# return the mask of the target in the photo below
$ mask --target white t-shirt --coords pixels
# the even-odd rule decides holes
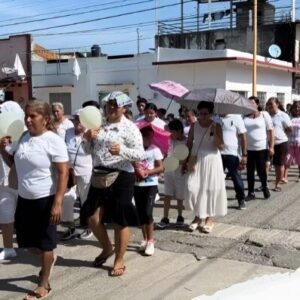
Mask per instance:
[[[285,134],[285,129],[292,126],[292,124],[289,116],[284,112],[280,110],[278,110],[278,112],[274,115],[271,117],[273,123],[275,135],[275,145],[277,145],[288,141],[288,137],[286,133]]]
[[[264,150],[268,148],[268,143],[267,130],[273,129],[273,125],[272,120],[270,116],[267,112],[261,112],[259,116],[255,118],[247,117],[244,118],[244,122],[247,132],[247,149],[251,151],[255,151]]]
[[[39,136],[32,136],[28,133],[25,134],[14,150],[12,147],[12,152],[15,152],[14,158],[18,177],[18,192],[20,196],[26,199],[36,199],[56,194],[56,175],[52,163],[68,162],[68,155],[65,143],[58,135],[50,131],[48,131]]]
[[[73,128],[74,126],[73,122],[66,118],[65,118],[63,122],[58,125],[57,129],[57,133],[64,141],[65,139],[66,132],[69,128]]]
[[[87,154],[84,150],[82,146],[82,141],[83,141],[81,136],[76,136],[75,133],[75,129],[73,128],[69,128],[66,132],[66,136],[65,138],[67,149],[69,156],[69,167],[73,168],[76,176],[89,175],[92,173],[92,169],[93,165],[92,158],[91,154]]]
[[[145,157],[143,161],[141,163],[142,166],[147,169],[150,170],[154,169],[156,160],[162,160],[163,156],[159,148],[156,146],[152,144],[145,151]],[[135,185],[138,186],[153,186],[158,185],[158,175],[152,175],[145,178],[146,179],[140,181],[136,181]]]
[[[238,115],[228,114],[221,120],[223,137],[224,143],[224,149],[220,151],[222,155],[229,155],[238,156],[239,152],[238,154],[239,144],[238,135],[243,134],[247,132],[242,118],[241,115]]]

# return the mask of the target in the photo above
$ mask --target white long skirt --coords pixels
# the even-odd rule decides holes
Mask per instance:
[[[226,215],[227,211],[227,199],[224,174],[220,152],[206,153],[199,152],[197,159],[197,163],[195,167],[195,171],[188,173],[187,182],[185,192],[185,208],[194,211],[195,215],[196,216],[202,219],[209,217],[222,216]]]

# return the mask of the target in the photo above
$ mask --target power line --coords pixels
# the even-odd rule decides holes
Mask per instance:
[[[123,13],[118,14],[99,18],[88,20],[71,23],[60,25],[52,26],[30,30],[30,32],[35,32],[43,30],[66,27],[82,24],[90,23],[104,20],[108,19],[117,18],[124,16],[125,16],[147,12],[152,11],[157,9],[166,8],[168,7],[180,5],[180,3],[176,3],[178,4],[170,4],[158,7],[149,8]],[[2,34],[0,36],[23,34],[28,33],[28,31],[23,31],[21,32],[17,32]],[[189,0],[185,2],[188,3],[195,1],[193,0]]]
[[[2,28],[5,27],[16,26],[18,25],[32,23],[46,21],[50,20],[63,18],[73,16],[87,14],[101,11],[110,10],[116,8],[120,8],[119,4],[118,6],[106,7],[108,8],[95,9],[84,12],[80,12],[67,14],[45,18],[33,20],[31,20],[19,22],[7,24],[5,24],[1,26]],[[127,7],[129,6],[141,4],[153,2],[153,0],[144,0],[142,1],[141,1],[124,5],[121,7]]]
[[[27,18],[32,18],[39,17],[44,15],[48,15],[67,12],[73,11],[94,7],[102,6],[119,3],[123,3],[131,0],[119,0],[117,1],[113,1],[99,4],[95,5],[96,4],[91,5],[78,7],[71,9],[67,9],[50,12],[43,13],[32,15],[25,16],[13,18],[2,20],[0,20],[0,23],[16,20]],[[11,0],[9,0],[10,3]]]

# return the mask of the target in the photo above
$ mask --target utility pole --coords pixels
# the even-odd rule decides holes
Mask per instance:
[[[138,28],[136,29],[137,35],[137,55],[141,54],[140,53],[140,38],[139,29]]]
[[[136,29],[137,35],[137,95],[139,95],[140,85],[140,37],[139,28]]]
[[[257,74],[257,64],[256,60],[257,52],[257,0],[253,0],[253,20],[252,24],[253,28],[253,62],[252,81],[252,96],[256,96],[257,94],[256,86]]]
[[[211,26],[211,16],[212,18],[211,11],[211,0],[208,0],[208,27],[210,30]]]
[[[184,0],[181,0],[181,33],[185,32],[184,31]]]
[[[296,13],[296,0],[291,0],[291,21],[294,22],[295,22],[296,15],[295,11]]]

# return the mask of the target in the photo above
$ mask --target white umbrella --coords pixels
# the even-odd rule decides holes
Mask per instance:
[[[228,91],[223,89],[213,88],[208,88],[206,89],[196,89],[192,91],[186,96],[180,99],[175,99],[178,103],[190,109],[196,109],[199,102],[203,101],[210,102],[214,102],[214,113],[219,114],[241,114],[245,115],[257,111],[257,109],[253,103],[239,94],[234,92]]]

